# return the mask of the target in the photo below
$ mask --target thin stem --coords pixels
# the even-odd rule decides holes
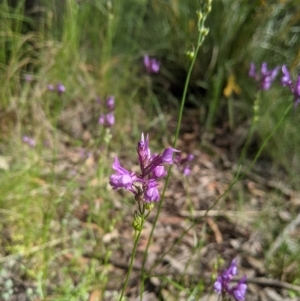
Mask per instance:
[[[178,119],[173,147],[176,148],[177,141],[179,136],[179,131],[180,131],[183,113],[185,101],[192,72],[198,53],[206,35],[200,28],[204,28],[204,22],[207,17],[203,17],[200,22],[199,27],[199,33],[196,50],[193,55],[192,60],[188,72],[185,83],[180,107]],[[149,246],[150,246],[156,224],[161,211],[164,199],[165,194],[169,181],[172,165],[168,168],[168,172],[163,191],[161,199],[159,203],[157,211],[151,230],[147,243],[146,249],[143,256],[141,274],[140,299],[142,301],[142,295],[144,290],[145,272],[145,265],[147,258]]]
[[[235,177],[229,185],[228,187],[222,195],[218,197],[216,201],[208,208],[204,216],[207,216],[208,212],[212,209],[213,209],[216,204],[220,201],[220,199],[227,195],[232,188],[237,182],[243,178],[244,177],[242,176],[247,174],[252,168],[258,159],[265,147],[268,142],[275,133],[286,117],[293,105],[289,105],[279,121],[273,129],[272,131],[267,137],[259,149],[250,165],[247,169],[243,171],[243,175],[242,175],[241,174],[241,170],[240,165]]]
[[[252,138],[255,130],[255,127],[259,118],[258,115],[258,111],[260,99],[260,91],[258,91],[256,97],[254,104],[253,111],[253,115],[251,124],[247,137],[246,141],[242,150],[241,155],[239,159],[238,166],[240,166],[245,157],[246,153]]]
[[[129,279],[133,266],[133,264],[137,248],[138,244],[142,231],[145,218],[143,215],[142,218],[140,230],[136,230],[135,235],[135,239],[134,246],[131,257],[129,265],[129,267],[125,281],[124,285],[123,286],[122,291],[120,296],[119,301],[122,301],[123,295],[124,297],[125,290],[127,286]]]

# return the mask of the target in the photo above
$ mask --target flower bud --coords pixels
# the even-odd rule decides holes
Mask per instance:
[[[150,211],[154,208],[154,204],[152,203],[145,203],[144,205],[146,210]]]

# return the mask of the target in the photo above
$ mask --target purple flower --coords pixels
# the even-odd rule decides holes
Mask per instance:
[[[62,95],[66,90],[65,86],[61,83],[58,83],[55,87],[51,84],[49,84],[47,85],[47,89],[50,91],[55,91],[59,94],[57,95]]]
[[[98,120],[98,123],[105,126],[106,127],[111,127],[115,122],[114,112],[109,112],[111,113],[105,114],[107,115],[101,114]]]
[[[23,142],[27,144],[31,147],[35,147],[36,144],[34,139],[27,136],[23,136],[22,141],[23,139]]]
[[[192,154],[190,154],[184,157],[180,154],[181,155],[177,155],[174,159],[174,162],[178,168],[183,174],[184,176],[188,176],[190,173],[191,172],[190,167],[190,162],[194,159],[194,155]]]
[[[262,64],[260,74],[258,73],[256,73],[256,69],[254,63],[251,63],[248,75],[253,78],[255,79],[255,80],[259,85],[259,89],[264,90],[269,90],[273,81],[274,81],[278,73],[279,69],[279,67],[276,67],[272,70],[268,70],[267,63],[265,62],[263,63]]]
[[[59,95],[63,94],[66,90],[65,86],[63,84],[59,83],[58,83],[56,87],[57,92]]]
[[[111,126],[115,123],[115,119],[114,114],[115,113],[111,112],[106,115],[106,120],[107,126]]]
[[[292,79],[286,65],[283,65],[282,68],[283,75],[281,79],[281,83],[285,88],[285,86],[289,88],[292,93],[294,97],[294,106],[295,108],[299,105],[300,101],[300,75],[299,73],[297,79],[293,85],[293,83]]]
[[[117,157],[116,157],[112,167],[116,172],[116,174],[112,174],[110,177],[110,181],[109,182],[113,189],[124,188],[129,191],[133,191],[132,185],[136,178],[135,174],[129,171],[121,166]]]
[[[148,54],[144,55],[144,66],[145,66],[147,71],[149,74],[154,73],[158,73],[160,68],[160,62],[155,58],[150,58]]]
[[[165,163],[168,164],[172,164],[173,162],[173,153],[176,152],[181,152],[173,148],[168,148],[164,150],[164,152],[160,155],[156,155],[150,156],[150,158],[151,159],[147,160],[149,164],[148,163],[145,167],[145,163],[144,166],[142,170],[144,171],[143,174],[145,176],[151,173],[152,174],[158,165],[159,166],[160,166]]]
[[[158,166],[154,168],[153,173],[153,177],[157,179],[165,176],[166,174],[165,167],[163,166]]]
[[[114,100],[114,96],[109,96],[106,102],[107,109],[111,111],[114,110],[115,104]]]
[[[172,158],[173,152],[178,152],[178,150],[172,148],[168,148],[163,151],[162,154],[152,155],[149,146],[149,138],[146,134],[146,140],[143,133],[137,147],[137,154],[140,167],[140,173],[133,173],[121,167],[117,157],[112,167],[117,172],[110,177],[110,185],[115,189],[124,188],[130,191],[134,194],[137,201],[142,201],[146,203],[159,201],[160,197],[158,189],[158,180],[165,176],[166,174],[163,164],[173,164]]]
[[[150,181],[147,186],[145,190],[144,197],[145,195],[145,202],[154,202],[159,201],[160,196],[157,188],[157,183],[154,181]]]
[[[115,105],[114,96],[109,96],[106,101],[106,106],[104,109],[104,113],[101,114],[98,120],[98,123],[105,126],[106,127],[110,127],[115,124],[115,120],[114,111]],[[98,103],[101,104],[101,100],[98,96]]]
[[[246,281],[246,276],[245,276],[237,283],[238,284],[234,286],[232,290],[233,296],[239,301],[243,301],[245,298],[246,293],[247,289],[247,284],[245,283]]]
[[[98,123],[102,125],[104,125],[105,121],[105,119],[106,119],[104,114],[101,114],[98,120]]]
[[[228,269],[223,270],[217,277],[217,279],[214,284],[214,290],[219,294],[229,295],[233,296],[236,300],[240,301],[244,301],[246,293],[247,287],[246,280],[246,276],[245,276],[236,284],[235,285],[230,283],[232,279],[235,275],[237,275],[238,270],[237,269],[237,260],[233,259]]]

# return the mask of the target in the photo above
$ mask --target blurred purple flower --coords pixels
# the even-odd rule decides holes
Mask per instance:
[[[258,73],[256,73],[256,69],[254,63],[251,63],[248,75],[254,79],[259,85],[259,89],[262,90],[269,90],[273,81],[274,81],[277,75],[279,70],[279,66],[276,67],[272,70],[268,70],[266,61],[263,63],[262,64],[260,74]]]
[[[63,94],[66,90],[65,86],[61,83],[58,83],[56,87],[56,90],[59,95]]]
[[[292,93],[294,97],[294,108],[296,108],[300,103],[300,75],[299,73],[297,79],[294,84],[286,65],[283,65],[282,68],[283,75],[281,79],[281,82],[282,86],[287,87],[289,88]]]
[[[104,109],[104,113],[101,114],[98,120],[98,123],[105,126],[106,127],[110,127],[115,124],[115,118],[114,113],[115,103],[114,96],[109,96],[106,101],[106,106]],[[101,104],[100,101],[100,97],[99,100],[99,104]]]
[[[184,176],[188,176],[190,173],[191,172],[190,167],[190,162],[194,159],[194,155],[192,154],[190,154],[184,157],[182,154],[180,154],[176,156],[175,155],[174,162],[178,168],[183,174]]]
[[[30,82],[33,80],[32,76],[28,74],[25,74],[24,77],[25,81],[29,83]]]
[[[115,104],[114,100],[114,96],[109,96],[106,102],[107,109],[111,111],[114,110]]]
[[[228,269],[223,270],[217,277],[217,279],[214,284],[214,289],[216,293],[225,295],[229,295],[233,296],[236,300],[240,301],[244,301],[245,299],[246,292],[247,288],[246,280],[246,276],[243,277],[237,284],[233,285],[230,283],[232,279],[235,275],[237,275],[238,270],[237,269],[237,260],[233,259]]]
[[[51,84],[48,84],[47,87],[48,91],[55,91],[59,94],[57,95],[62,95],[66,90],[65,86],[61,83],[58,83],[55,87]]]
[[[105,114],[107,115],[101,114],[98,120],[98,123],[105,126],[106,127],[112,127],[110,126],[114,125],[115,121],[114,112],[109,112],[111,113]]]
[[[22,141],[23,139],[23,142],[27,144],[31,147],[35,147],[36,144],[34,139],[27,136],[23,136]]]
[[[160,62],[155,58],[150,58],[148,54],[147,54],[145,55],[144,56],[144,65],[146,68],[146,69],[149,74],[154,73],[158,73],[160,69]]]
[[[106,117],[107,126],[112,126],[115,122],[114,112],[111,112],[107,114]]]
[[[116,173],[110,176],[110,184],[114,189],[123,188],[134,193],[136,201],[142,201],[147,203],[159,201],[160,197],[157,187],[158,185],[157,181],[166,175],[163,163],[172,164],[172,157],[174,152],[178,152],[178,150],[171,148],[167,148],[162,154],[156,155],[152,155],[149,146],[149,139],[147,134],[146,139],[142,133],[141,139],[138,143],[137,149],[139,165],[140,165],[140,173],[134,173],[127,170],[120,166],[118,159],[116,158],[112,168],[118,173]]]

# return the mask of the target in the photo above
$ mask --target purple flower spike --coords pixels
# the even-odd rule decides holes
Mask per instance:
[[[160,62],[155,58],[150,58],[148,54],[144,55],[144,66],[145,66],[147,71],[149,74],[154,73],[158,73],[160,69]]]
[[[292,93],[294,97],[294,108],[296,108],[300,103],[300,75],[299,73],[297,79],[294,84],[288,70],[286,66],[284,65],[283,64],[282,69],[283,75],[281,79],[281,82],[282,86],[287,87],[289,88]]]
[[[228,269],[225,270],[220,273],[217,277],[217,279],[214,284],[214,289],[216,293],[226,295],[230,295],[234,297],[237,301],[244,301],[247,289],[246,279],[246,275],[236,284],[235,285],[230,283],[232,279],[236,274],[237,276],[237,262],[235,258],[231,263]]]
[[[265,61],[263,64],[262,62],[261,70],[260,74],[256,73],[256,69],[254,63],[251,63],[248,75],[253,78],[258,83],[260,91],[261,90],[269,90],[278,73],[279,69],[279,67],[276,67],[272,70],[268,70],[267,64]]]
[[[114,125],[115,124],[115,120],[114,111],[115,105],[114,96],[109,96],[106,101],[106,105],[104,108],[104,113],[101,114],[98,120],[98,123],[108,128]],[[101,101],[100,97],[97,97],[97,101],[101,106]]]
[[[135,195],[135,199],[139,202],[144,202],[146,203],[159,201],[160,197],[158,189],[158,181],[167,174],[163,165],[164,164],[172,164],[173,162],[172,157],[173,153],[179,151],[172,148],[165,149],[162,154],[156,155],[152,155],[149,146],[149,138],[146,134],[146,139],[143,133],[137,147],[137,153],[140,169],[140,173],[132,173],[120,166],[118,159],[116,158],[112,167],[117,172],[110,176],[110,185],[115,189],[124,188],[130,191]]]

